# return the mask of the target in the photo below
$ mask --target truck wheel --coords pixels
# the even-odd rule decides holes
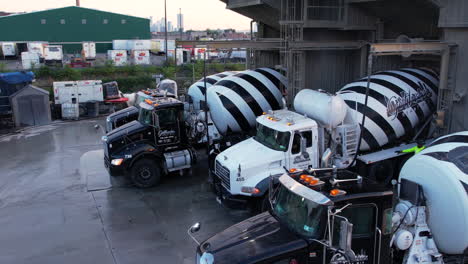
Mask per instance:
[[[159,183],[161,176],[161,172],[160,170],[154,161],[147,159],[143,159],[138,161],[132,166],[131,171],[131,180],[137,187],[142,188],[148,188],[154,186]]]
[[[385,184],[386,185],[390,183],[394,176],[394,165],[392,161],[386,160],[387,161],[382,161],[371,165],[368,170],[368,177],[373,180],[379,183]]]

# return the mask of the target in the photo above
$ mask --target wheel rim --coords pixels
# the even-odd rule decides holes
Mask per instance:
[[[149,168],[148,167],[144,167],[140,169],[139,173],[139,177],[144,180],[148,180],[149,179],[152,177],[152,174]]]

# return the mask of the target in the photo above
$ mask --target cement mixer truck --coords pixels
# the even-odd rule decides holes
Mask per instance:
[[[301,169],[327,167],[348,168],[362,175],[387,184],[398,175],[403,157],[398,151],[415,146],[411,139],[426,127],[435,110],[438,85],[438,75],[431,70],[409,68],[391,71],[383,71],[344,86],[338,93],[334,95],[319,91],[306,89],[299,92],[294,101],[295,112],[285,109],[267,112],[255,119],[256,113],[260,113],[258,105],[232,97],[231,91],[212,88],[208,93],[208,100],[214,122],[220,132],[231,130],[244,130],[256,124],[256,135],[231,147],[217,155],[214,166],[219,196],[227,205],[236,205],[257,204],[260,210],[266,209],[268,205],[267,193],[269,176],[283,173],[285,169]],[[226,105],[217,112],[214,103]],[[226,100],[227,95],[233,98],[230,101]]]
[[[197,243],[197,263],[213,264],[258,263],[288,263],[347,264],[366,263],[370,264],[391,263],[413,264],[420,263],[448,263],[467,264],[468,257],[468,132],[462,132],[439,139],[426,149],[408,160],[401,171],[399,183],[391,187],[360,176],[350,171],[333,168],[314,169],[286,173],[270,179],[278,185],[270,184],[270,196],[271,210],[236,224],[202,242],[198,242],[194,233],[202,227],[199,222],[188,230]]]
[[[105,165],[111,176],[122,175],[129,176],[136,186],[144,188],[153,186],[158,183],[161,177],[175,171],[181,172],[190,168],[196,160],[196,156],[190,142],[186,127],[187,123],[184,115],[185,111],[183,103],[175,98],[150,96],[140,103],[138,119],[112,130],[103,137],[104,145],[104,157]],[[223,111],[224,107],[230,110],[232,106],[236,107],[236,104],[246,101],[254,104],[256,99],[262,105],[255,113],[259,114],[263,111],[278,110],[281,102],[281,95],[279,91],[279,87],[274,84],[280,82],[273,74],[280,74],[270,69],[259,69],[245,71],[226,77],[220,81],[207,91],[222,89],[226,92],[231,91],[225,96],[221,97],[222,101],[218,108],[210,108],[211,112],[216,111]],[[258,91],[280,94],[273,98],[276,104],[264,104],[263,94]],[[229,138],[227,133],[223,140],[228,143]],[[219,123],[217,127],[224,127],[225,123]],[[236,117],[246,118],[241,115]],[[232,78],[225,81],[225,78]],[[274,78],[272,82],[269,78]]]

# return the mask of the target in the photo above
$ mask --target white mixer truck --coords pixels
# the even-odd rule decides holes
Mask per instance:
[[[392,187],[384,185],[346,170],[339,170],[332,168],[313,169],[284,174],[272,180],[279,182],[275,187],[271,186],[270,194],[271,210],[240,222],[198,244],[197,253],[197,263],[213,264],[255,263],[277,263],[356,264],[383,264],[400,263],[404,264],[441,263],[464,264],[468,262],[468,130],[441,138],[432,143],[429,147],[408,160],[401,171],[399,184]],[[200,229],[200,224],[196,224],[189,229],[189,235]]]
[[[230,95],[231,91],[212,88],[208,93],[208,101],[214,122],[220,132],[231,130],[243,130],[255,125],[258,127],[255,136],[237,144],[217,155],[214,166],[220,197],[227,205],[254,201],[262,208],[268,207],[266,196],[269,176],[282,174],[285,168],[289,170],[326,167],[351,168],[360,174],[381,182],[388,183],[398,174],[402,157],[397,152],[414,146],[414,143],[405,144],[427,124],[435,109],[438,85],[438,75],[431,70],[409,68],[392,71],[383,71],[344,86],[336,95],[308,89],[300,91],[296,96],[294,102],[295,112],[285,109],[267,112],[255,119],[255,114],[260,112],[254,104],[232,100],[228,102],[223,97]],[[225,108],[215,111],[215,104],[224,104]],[[280,98],[276,96],[278,104]]]

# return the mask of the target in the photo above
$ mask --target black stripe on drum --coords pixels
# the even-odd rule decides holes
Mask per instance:
[[[428,147],[431,146],[448,143],[468,143],[468,135],[453,135],[440,139],[438,139],[431,143]]]
[[[217,85],[225,87],[230,89],[241,97],[250,108],[252,112],[253,112],[255,116],[260,116],[263,112],[262,108],[261,107],[252,95],[243,87],[231,80],[222,80],[217,83]]]
[[[401,92],[404,92],[404,89],[388,81],[380,79],[372,78],[371,77],[371,82],[385,87],[391,90],[395,93],[401,96]],[[419,123],[420,122],[423,122],[425,118],[422,110],[419,105],[418,103],[415,108],[415,112],[418,118]],[[381,73],[380,73],[378,74],[383,74]]]
[[[206,82],[211,84],[212,85],[216,83],[217,81],[218,80],[208,77],[206,78]]]
[[[392,126],[388,123],[388,121],[377,112],[370,108],[370,107],[355,101],[345,100],[346,104],[352,109],[355,109],[355,105],[357,104],[357,111],[364,115],[371,120],[378,126],[383,130],[387,138],[387,142],[379,142],[379,145],[383,145],[396,139],[396,133]]]
[[[435,84],[430,80],[421,74],[418,73],[414,71],[403,69],[401,69],[397,71],[399,71],[407,73],[414,76],[422,81],[432,89],[435,94],[438,94],[438,88],[436,84]]]
[[[433,71],[433,70],[421,68],[418,68],[418,70],[420,70],[432,76],[434,79],[439,80],[439,78],[438,74]]]
[[[274,95],[263,83],[253,76],[247,74],[241,73],[240,73],[235,76],[248,82],[260,92],[264,97],[273,110],[279,110],[281,107],[279,103]]]
[[[368,129],[362,127],[362,124],[360,127],[362,131],[362,139],[368,144],[369,148],[373,150],[381,148],[379,144],[375,138],[368,130]]]
[[[385,75],[389,76],[394,77],[404,82],[411,87],[416,91],[419,91],[423,85],[421,82],[416,82],[400,74],[392,72],[381,72],[380,75]],[[436,111],[435,110],[435,106],[431,98],[429,98],[426,100],[425,101],[429,108],[430,112]],[[415,111],[422,111],[422,109],[417,110],[416,108]],[[423,120],[425,119],[421,119],[419,120]]]
[[[224,74],[220,73],[221,74],[217,74],[215,75],[221,78],[223,78],[227,76],[228,75]]]
[[[405,133],[405,135],[411,135],[413,131],[411,122],[407,116],[403,113],[398,113],[397,118],[398,120],[401,124],[404,129]],[[369,89],[369,96],[380,102],[383,106],[387,108],[387,103],[388,99],[383,95],[372,89]],[[341,91],[352,91],[361,94],[365,95],[366,93],[366,87],[360,86],[352,86],[350,87],[345,88]]]
[[[220,99],[225,109],[232,115],[235,120],[239,125],[240,128],[244,131],[249,131],[250,129],[250,125],[248,121],[242,113],[234,103],[228,98],[221,94],[217,92],[216,93]]]
[[[200,91],[202,94],[203,95],[205,95],[206,91],[205,87],[203,86],[197,85],[197,87]]]
[[[263,75],[267,78],[275,85],[278,90],[280,90],[280,87],[281,83],[279,79],[275,76],[269,72],[265,70],[261,69],[255,69],[254,71],[259,73]]]

